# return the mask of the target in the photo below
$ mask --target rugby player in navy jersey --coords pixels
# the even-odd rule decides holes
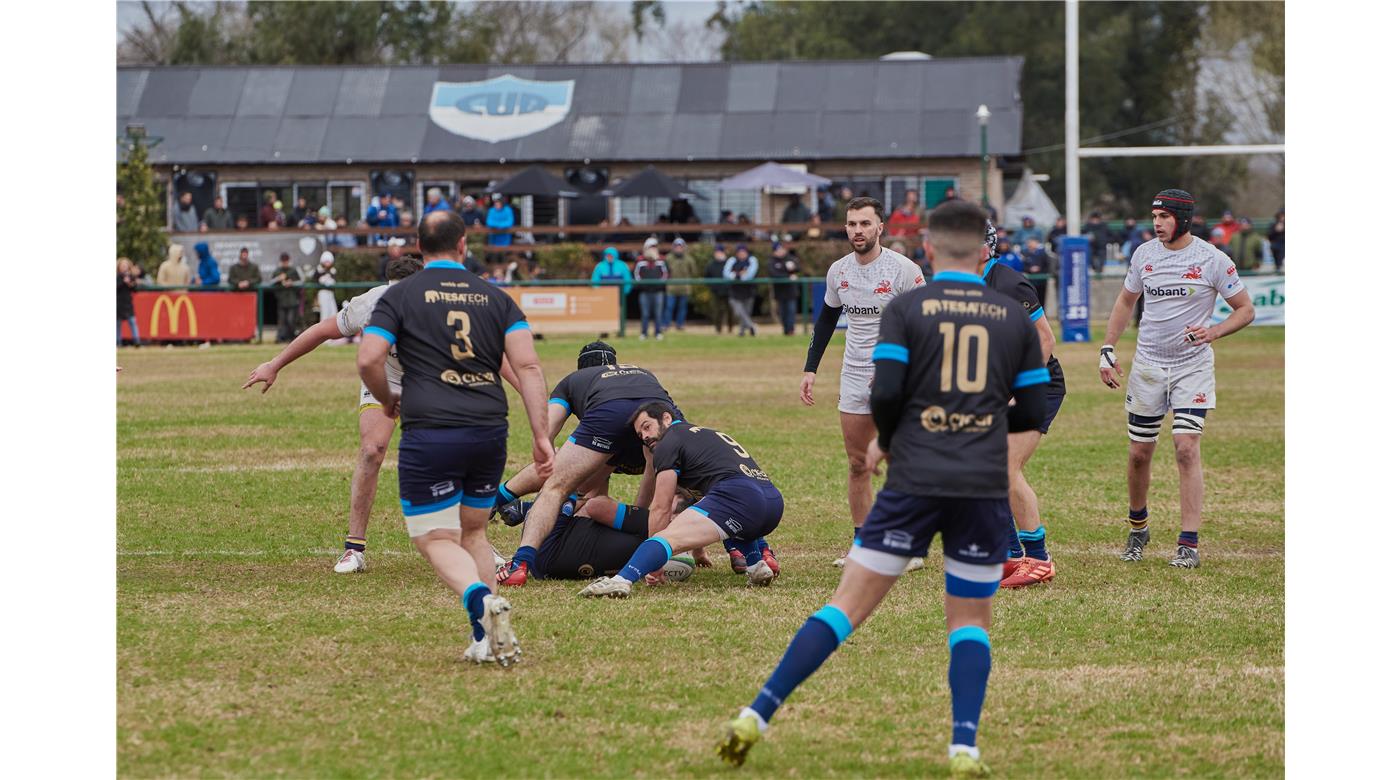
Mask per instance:
[[[976,271],[982,259],[985,212],[967,201],[949,201],[931,212],[924,246],[936,272],[931,283],[893,299],[882,314],[879,339],[872,352],[876,369],[870,402],[878,435],[868,444],[867,463],[872,470],[888,457],[890,474],[850,551],[834,598],[805,622],[756,699],[728,724],[717,753],[730,764],[741,765],[783,701],[835,651],[846,637],[871,615],[914,556],[925,556],[934,535],[941,533],[945,568],[945,614],[950,652],[948,678],[952,704],[950,770],[955,777],[989,776],[975,742],[991,661],[990,641],[991,601],[1001,579],[1009,523],[1007,434],[1036,428],[1045,418],[1045,388],[1049,381],[1036,331],[1020,302],[988,288]]]
[[[507,355],[516,375],[532,433],[534,466],[543,475],[553,472],[553,448],[546,429],[545,381],[524,314],[509,296],[465,268],[465,225],[456,213],[446,209],[426,215],[419,226],[419,246],[425,261],[423,270],[383,292],[365,329],[357,357],[360,376],[388,418],[401,417],[402,433],[399,448],[399,493],[409,536],[443,581],[459,596],[470,617],[473,639],[463,659],[510,666],[520,659],[520,648],[509,622],[510,603],[492,592],[493,553],[484,533],[506,458],[508,404],[499,373]],[[403,370],[401,395],[390,388],[383,365],[391,347],[396,347]]]
[[[701,548],[716,541],[734,539],[746,558],[746,577],[750,585],[768,585],[776,577],[764,559],[757,541],[773,531],[782,519],[784,504],[780,491],[741,444],[725,433],[677,419],[668,403],[652,402],[637,408],[629,423],[649,451],[649,466],[643,477],[642,492],[652,496],[649,508],[650,526],[658,530],[641,545],[617,576],[598,578],[578,594],[591,597],[628,597],[634,582],[657,570],[677,551]],[[702,497],[693,505],[672,516],[673,499],[679,486]]]
[[[1052,353],[1055,338],[1035,288],[1027,278],[1010,266],[997,262],[997,230],[989,219],[986,227],[984,261],[980,274],[987,286],[1020,302],[1035,327],[1050,378],[1046,391],[1046,417],[1036,428],[1011,434],[1008,438],[1010,487],[1009,499],[1014,521],[1008,526],[1009,540],[1008,556],[1003,568],[1002,588],[1020,588],[1051,581],[1057,572],[1049,554],[1037,495],[1024,474],[1025,467],[1043,437],[1047,435],[1067,391],[1062,367]]]

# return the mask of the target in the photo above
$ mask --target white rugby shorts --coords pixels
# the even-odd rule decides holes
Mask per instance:
[[[838,399],[838,411],[847,413],[868,415],[872,413],[870,406],[871,386],[875,370],[874,365],[858,366],[843,364],[840,377],[840,387]]]
[[[1216,400],[1213,352],[1207,352],[1205,358],[1184,366],[1166,369],[1150,365],[1134,359],[1128,379],[1125,401],[1125,411],[1141,416],[1163,416],[1173,409],[1215,409]]]
[[[360,392],[358,412],[362,413],[368,408],[380,408],[381,404],[375,398],[369,389],[362,382]],[[387,379],[391,390],[398,393],[402,393],[402,373],[391,370],[386,370]]]

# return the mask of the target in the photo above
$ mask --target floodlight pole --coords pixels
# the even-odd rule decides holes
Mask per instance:
[[[978,109],[976,115],[980,129],[981,167],[981,178],[982,204],[985,209],[989,206],[988,187],[988,169],[989,165],[988,146],[988,124],[990,116],[990,112],[986,104],[981,104]]]

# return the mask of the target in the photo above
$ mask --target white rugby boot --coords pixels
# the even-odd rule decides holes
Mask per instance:
[[[356,550],[346,549],[335,564],[334,569],[335,573],[352,573],[365,571],[367,567],[364,553]]]
[[[592,597],[626,598],[630,596],[632,583],[626,579],[616,576],[602,577],[596,579],[578,593],[579,596]]]
[[[481,622],[486,634],[486,640],[495,661],[503,667],[507,668],[519,662],[522,656],[521,647],[511,627],[510,613],[511,605],[505,598],[497,595],[486,595],[483,600],[483,614]]]

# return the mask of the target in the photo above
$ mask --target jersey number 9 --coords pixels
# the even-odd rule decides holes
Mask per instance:
[[[980,393],[986,388],[989,344],[989,335],[986,327],[979,324],[968,324],[958,327],[950,322],[939,323],[939,332],[943,339],[940,379],[940,391],[952,392],[956,373],[956,385],[959,391],[965,393]],[[975,349],[972,343],[975,338],[976,344]]]
[[[466,311],[456,310],[447,312],[446,318],[447,324],[451,327],[455,327],[455,339],[461,342],[461,346],[454,342],[451,347],[451,354],[454,359],[462,361],[476,357],[470,339],[470,320]]]

